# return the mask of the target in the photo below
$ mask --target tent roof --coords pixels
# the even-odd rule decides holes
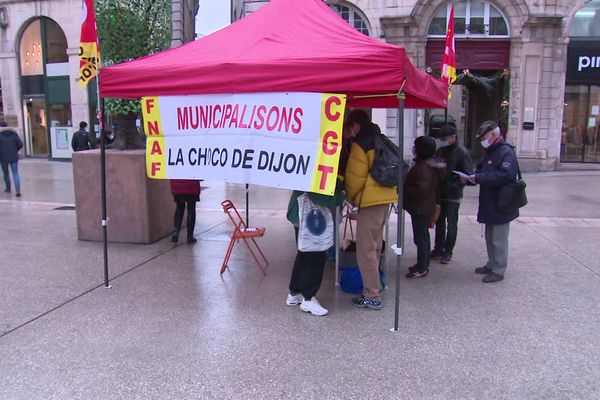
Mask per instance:
[[[406,108],[445,108],[447,103],[447,87],[445,83],[413,67],[403,48],[379,41],[361,34],[342,19],[321,0],[271,0],[269,4],[247,17],[212,34],[185,45],[121,64],[101,69],[100,92],[105,97],[138,98],[144,96],[266,92],[320,92],[347,93],[350,106],[395,107],[398,103],[395,96],[363,98],[359,96],[397,93],[405,80]]]

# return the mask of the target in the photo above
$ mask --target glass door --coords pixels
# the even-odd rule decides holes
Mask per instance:
[[[595,163],[600,162],[600,131],[599,127],[600,121],[600,86],[591,86],[590,89],[588,114],[584,142],[585,146],[584,157],[584,162],[590,162]]]
[[[586,127],[588,124],[588,116],[589,98],[588,93],[589,87],[586,85],[566,85],[565,90],[565,96],[561,142],[561,161],[566,162],[581,162],[584,160],[585,148],[585,143],[587,140]]]
[[[46,103],[44,99],[35,98],[25,101],[25,106],[27,138],[30,150],[30,155],[35,156],[48,157],[49,153],[48,144],[48,134],[46,112]]]

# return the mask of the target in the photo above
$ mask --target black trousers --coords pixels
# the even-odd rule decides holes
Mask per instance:
[[[192,239],[195,226],[196,216],[196,201],[192,200],[176,202],[176,208],[174,216],[174,225],[173,236],[178,237],[182,224],[185,210],[187,203],[187,240]]]
[[[441,212],[437,222],[436,221],[435,236],[435,249],[449,253],[452,253],[456,243],[458,227],[458,220],[460,203],[448,201],[441,201]]]
[[[306,252],[298,251],[295,259],[289,286],[290,293],[296,294],[300,293],[308,300],[315,296],[319,289],[322,281],[324,271],[324,267],[326,259],[326,251],[310,252]],[[296,242],[298,235],[298,228],[295,226]]]
[[[429,226],[429,217],[419,214],[411,214],[414,243],[417,248],[417,262],[418,270],[422,272],[429,269],[430,257],[430,238],[428,224]]]

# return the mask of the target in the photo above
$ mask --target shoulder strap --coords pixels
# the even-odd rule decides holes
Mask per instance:
[[[522,177],[518,161],[518,156],[517,158],[515,146],[512,145],[506,142],[504,142],[501,144],[507,146],[514,152],[515,156],[515,160],[517,167],[517,174],[518,180],[522,180]]]

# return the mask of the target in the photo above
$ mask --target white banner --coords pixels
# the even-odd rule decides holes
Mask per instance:
[[[311,93],[259,93],[248,94],[147,97],[142,98],[142,109],[147,137],[146,160],[148,177],[160,179],[205,179],[239,183],[246,183],[329,194],[334,192],[341,142],[346,95]]]

